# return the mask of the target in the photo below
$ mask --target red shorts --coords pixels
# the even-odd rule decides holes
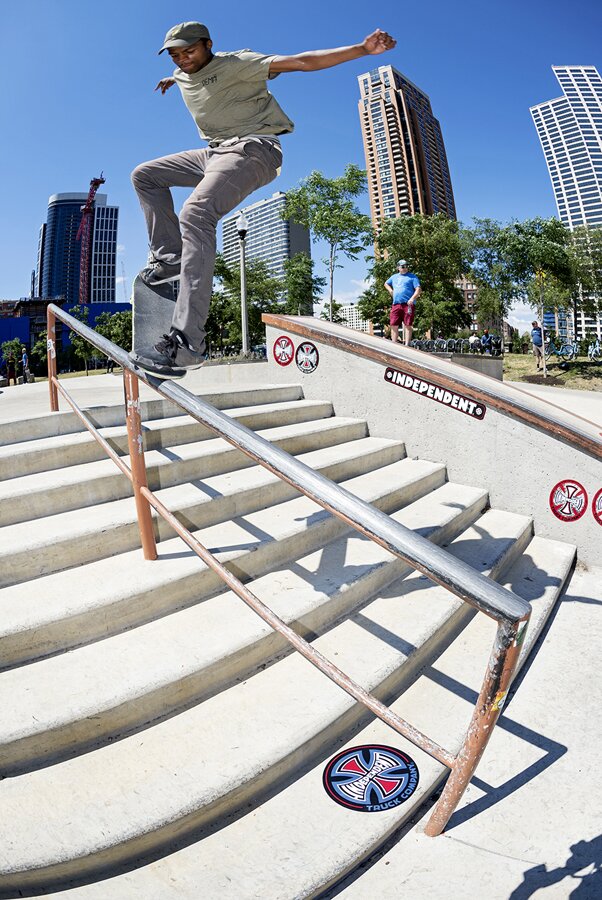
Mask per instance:
[[[412,327],[415,316],[415,304],[396,304],[392,305],[390,316],[390,325],[395,326],[402,324],[408,327]]]

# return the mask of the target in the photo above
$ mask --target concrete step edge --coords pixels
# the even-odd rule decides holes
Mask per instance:
[[[0,483],[0,527],[20,523],[36,517],[49,516],[131,496],[131,486],[112,460],[105,456],[102,460],[55,469],[51,476],[47,472],[28,475]],[[146,452],[146,464],[148,483],[152,491],[172,486],[200,477],[204,478],[252,466],[252,460],[222,438],[207,439]],[[260,435],[294,455],[367,436],[367,424],[356,419],[332,417],[277,426],[257,431]],[[124,462],[130,466],[129,455],[124,455]]]
[[[51,821],[44,820],[43,833],[18,848],[13,840],[11,867],[0,883],[27,885],[30,879],[64,879],[101,865],[116,864],[167,845],[178,835],[209,826],[226,815],[230,816],[284,778],[292,778],[301,759],[307,760],[320,755],[362,722],[363,713],[356,703],[295,654],[198,706],[145,732],[144,741],[132,737],[48,769],[7,780],[6,808],[22,820],[31,818],[29,806],[44,796]],[[399,590],[422,611],[419,624],[409,615],[404,645],[411,647],[408,658],[402,647],[390,646],[353,622],[345,622],[315,642],[332,659],[333,647],[339,647],[339,665],[377,694],[403,689],[435,654],[440,637],[446,640],[467,618],[462,605],[433,584],[426,586],[430,600],[426,606],[422,590],[416,590],[415,580],[425,582],[424,576],[411,576],[400,583]],[[508,514],[503,520],[497,511],[486,515],[462,537],[464,551],[473,554],[484,565],[486,520],[518,534],[528,527],[528,519]],[[86,810],[85,822],[74,823],[70,800],[61,794],[68,783],[77,794],[82,808]],[[152,759],[163,760],[159,768],[166,783],[149,793],[149,766]],[[399,621],[398,595],[375,601],[360,614],[364,621],[374,603],[387,603]],[[386,659],[372,651],[359,652],[355,639],[387,649]],[[71,859],[55,852],[53,834],[71,847]],[[99,765],[111,772],[111,783],[98,784]],[[502,558],[499,537],[493,537],[491,545],[496,562]],[[65,834],[65,811],[70,817],[70,834]],[[143,777],[145,788],[139,791],[134,781]],[[160,748],[170,746],[169,764]],[[162,797],[163,807],[157,810],[153,800]],[[191,740],[192,734],[203,735],[201,743]],[[128,781],[125,794],[117,785]],[[180,731],[189,737],[184,741],[178,737]],[[135,797],[134,808],[126,799]],[[146,762],[137,760],[141,752]]]
[[[114,634],[182,608],[223,588],[221,580],[190,551],[184,549],[179,537],[158,544],[159,564],[145,561],[138,549],[20,584],[0,589],[0,604],[4,612],[0,624],[0,656],[6,668]],[[305,497],[297,497],[229,522],[206,527],[197,533],[201,542],[212,549],[244,582],[282,564],[298,549],[312,550],[347,530],[347,526]],[[438,464],[404,458],[385,467],[342,481],[345,488],[386,512],[391,512],[441,486],[445,480],[445,468]]]
[[[67,465],[77,465],[107,458],[104,450],[88,431],[84,430],[67,435],[33,440],[0,448],[0,481],[9,481],[14,478],[59,469]],[[231,410],[226,410],[231,417],[253,429],[290,422],[329,417],[333,415],[332,404],[328,401],[293,400],[277,402],[249,407],[236,407]],[[214,436],[209,430],[188,415],[182,415],[143,420],[143,433],[145,449],[159,449],[167,444],[174,446],[194,440],[208,439]],[[127,433],[123,420],[120,425],[100,428],[100,432],[120,456],[128,453]]]
[[[0,774],[12,775],[100,744],[205,698],[230,686],[283,652],[290,652],[288,643],[239,602],[234,594],[227,592],[180,613],[71,653],[0,676],[0,704],[6,712],[0,728]],[[360,536],[344,535],[312,555],[294,558],[293,570],[267,574],[250,584],[256,595],[272,597],[274,608],[297,631],[310,641],[371,596],[411,570],[408,565]],[[487,500],[485,491],[449,484],[422,498],[392,516],[396,521],[416,529],[434,543],[450,542],[482,512]],[[324,556],[338,558],[342,553],[355,570],[363,569],[349,585],[344,570],[339,579],[328,571],[323,594],[310,594],[308,583],[299,582],[298,570],[310,570],[318,558],[322,568]],[[156,660],[154,649],[146,660],[149,647],[165,646],[162,660]],[[43,703],[37,702],[49,684],[53,690]],[[199,644],[199,634],[211,635],[211,641]],[[35,711],[26,701],[37,697]],[[112,684],[112,672],[119,673],[117,683]],[[233,635],[229,621],[238,622]]]
[[[258,900],[275,895],[281,900],[305,897],[346,896],[344,886],[348,877],[356,877],[354,896],[379,897],[378,871],[366,865],[371,856],[378,854],[386,841],[418,812],[422,805],[439,785],[447,770],[376,720],[335,750],[361,745],[383,744],[395,747],[409,754],[418,765],[420,777],[418,790],[411,799],[394,809],[366,816],[347,811],[333,803],[326,795],[322,786],[322,773],[327,761],[326,756],[314,767],[256,808],[220,829],[166,856],[123,875],[117,875],[111,883],[119,895],[160,900],[160,891],[167,875],[176,881],[183,896],[192,896],[197,885],[205,895],[227,900]],[[545,563],[540,538],[535,537],[507,575],[506,584],[533,602],[533,621],[528,630],[519,665],[525,665],[535,641],[557,601],[570,570],[572,555],[570,547],[547,542],[553,568],[546,571],[557,581],[550,589],[551,596],[532,597],[542,565],[550,565],[550,556]],[[96,882],[81,888],[76,894],[77,900],[103,900],[101,883]],[[405,834],[401,831],[397,846],[399,853],[411,852],[412,834],[408,834],[409,847],[404,850]],[[480,814],[486,816],[496,815],[494,807]],[[466,722],[457,723],[460,734]],[[467,804],[461,800],[459,810]]]
[[[27,441],[35,437],[50,436],[75,433],[82,430],[82,423],[73,411],[62,409],[56,413],[49,412],[25,418],[0,421],[0,446]],[[205,391],[198,391],[195,393],[220,410],[252,403],[257,394],[291,400],[302,399],[303,393],[300,384],[283,384],[281,385],[259,385],[247,388],[227,387]],[[97,427],[108,427],[122,424],[124,417],[122,400],[116,403],[86,408]],[[153,396],[149,399],[142,397],[141,402],[142,418],[153,418],[165,415],[172,416],[184,414],[176,404],[163,398]],[[66,401],[60,401],[62,407],[66,406]]]
[[[13,584],[139,546],[139,536],[133,497],[80,510],[76,510],[0,529],[0,586]],[[158,491],[157,496],[192,530],[237,516],[293,496],[296,492],[290,485],[260,466]],[[403,455],[403,446],[397,442],[379,438],[366,438],[333,447],[301,454],[299,458],[332,480],[337,481],[386,464]],[[161,541],[173,535],[171,528],[163,519],[154,516],[155,533]]]

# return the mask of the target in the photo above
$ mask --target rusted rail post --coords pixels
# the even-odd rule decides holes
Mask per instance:
[[[55,380],[57,376],[56,353],[56,317],[48,305],[47,312],[47,355],[48,377],[51,411],[55,412],[59,410],[58,392],[56,387]]]
[[[126,419],[131,472],[139,527],[144,558],[148,560],[156,560],[157,554],[151,509],[147,499],[141,494],[141,488],[148,488],[143,441],[139,394],[139,385],[137,376],[128,369],[123,370],[126,410]]]
[[[425,828],[425,835],[437,836],[443,831],[459,802],[475,771],[502,710],[515,670],[529,619],[516,623],[500,622],[497,631],[484,682],[462,747],[455,761],[443,791]]]

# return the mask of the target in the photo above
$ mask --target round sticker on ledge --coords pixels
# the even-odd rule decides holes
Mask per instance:
[[[594,519],[599,523],[597,524],[602,525],[602,487],[596,494],[593,499],[592,504],[592,512]]]
[[[301,342],[297,349],[295,357],[297,366],[302,373],[307,374],[312,373],[318,367],[319,361],[319,355],[316,347],[312,342]]]
[[[344,750],[331,759],[323,772],[323,787],[332,800],[348,809],[361,812],[376,812],[385,811],[396,807],[411,797],[419,784],[419,773],[416,764],[406,753],[386,745],[362,745]]]
[[[275,340],[273,347],[273,355],[276,362],[282,366],[287,366],[292,362],[294,354],[294,346],[292,341],[287,335],[282,335]]]
[[[549,501],[550,509],[555,516],[562,521],[567,522],[575,521],[582,517],[586,511],[588,500],[587,493],[584,487],[577,481],[570,479],[565,479],[554,486],[550,494]]]

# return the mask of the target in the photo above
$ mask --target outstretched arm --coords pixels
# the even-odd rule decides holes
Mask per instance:
[[[167,77],[160,80],[155,89],[155,91],[160,90],[163,95],[165,94],[167,90],[173,86],[176,83],[174,77]]]
[[[274,75],[286,72],[301,71],[315,71],[335,66],[342,63],[368,55],[377,55],[394,48],[397,42],[387,32],[377,29],[359,44],[327,50],[310,51],[291,56],[278,56],[270,63],[269,74]]]

